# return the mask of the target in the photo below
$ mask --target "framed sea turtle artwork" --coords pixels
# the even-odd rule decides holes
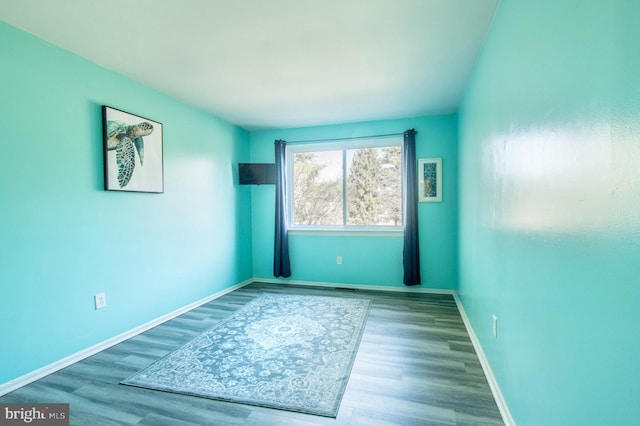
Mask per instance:
[[[104,181],[105,190],[118,191],[164,193],[163,171],[163,136],[161,123],[107,106],[103,106]]]
[[[418,189],[419,193],[418,202],[442,202],[442,158],[425,158],[418,160]]]

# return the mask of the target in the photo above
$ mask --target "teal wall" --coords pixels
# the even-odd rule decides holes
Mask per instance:
[[[419,204],[423,287],[457,290],[515,420],[520,425],[569,425],[634,424],[638,417],[640,339],[635,338],[635,325],[640,323],[640,261],[640,57],[636,43],[640,38],[640,3],[632,1],[502,0],[466,91],[459,114],[306,128],[247,132],[39,40],[0,22],[0,343],[0,383],[16,378],[251,277],[272,278],[274,186],[238,187],[234,170],[238,161],[273,162],[273,141],[352,137],[417,129],[417,157],[443,157],[444,202]],[[322,235],[292,235],[292,280],[402,287],[401,238]],[[104,104],[145,116],[164,124],[165,194],[103,192],[100,106]],[[106,291],[108,308],[94,311],[93,294]],[[499,317],[499,338],[491,335],[491,315]],[[335,265],[335,256],[343,255],[344,265]]]
[[[455,289],[457,285],[457,115],[438,116],[303,128],[259,131],[250,133],[251,162],[274,162],[274,140],[281,139],[291,141],[354,137],[402,132],[414,127],[419,133],[416,138],[417,157],[443,157],[443,203],[420,203],[419,208],[422,287],[441,289]],[[359,236],[319,235],[289,235],[292,270],[291,280],[316,282],[396,287],[406,288],[402,283],[403,278],[402,255],[403,246],[402,237]],[[252,214],[254,277],[273,280],[273,241],[275,189],[273,185],[252,186]],[[337,265],[335,258],[339,255],[343,257],[343,265]]]
[[[467,90],[460,112],[460,295],[517,425],[610,425],[637,424],[640,413],[640,370],[637,360],[640,350],[637,327],[640,322],[640,106],[640,1],[502,0]],[[491,315],[499,317],[499,338],[492,338]]]
[[[233,164],[249,158],[249,133],[221,120],[187,106],[0,22],[0,235],[0,383],[11,380],[252,277],[250,189],[237,186]],[[103,192],[101,113],[102,103],[163,123],[165,194]],[[108,307],[99,311],[94,310],[93,295],[106,291]]]

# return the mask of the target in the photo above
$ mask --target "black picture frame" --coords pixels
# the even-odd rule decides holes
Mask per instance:
[[[161,123],[108,106],[102,105],[103,124],[104,182],[104,190],[109,191],[117,191],[159,193],[164,193],[163,160],[163,129]]]

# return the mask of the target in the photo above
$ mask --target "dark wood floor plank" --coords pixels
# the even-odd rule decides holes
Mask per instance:
[[[0,402],[70,402],[71,424],[83,425],[287,425],[302,426],[343,425],[347,426],[428,425],[503,425],[501,418],[478,359],[452,296],[445,294],[434,294],[333,289],[327,288],[254,283],[232,292],[117,345],[0,398]],[[362,297],[372,299],[372,304],[357,357],[336,419],[169,393],[120,385],[119,382],[179,347],[263,293],[322,295],[340,297]]]

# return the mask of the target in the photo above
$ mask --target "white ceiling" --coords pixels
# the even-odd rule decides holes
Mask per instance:
[[[87,59],[247,129],[283,128],[429,115],[455,111],[499,0],[0,0],[0,19]]]

